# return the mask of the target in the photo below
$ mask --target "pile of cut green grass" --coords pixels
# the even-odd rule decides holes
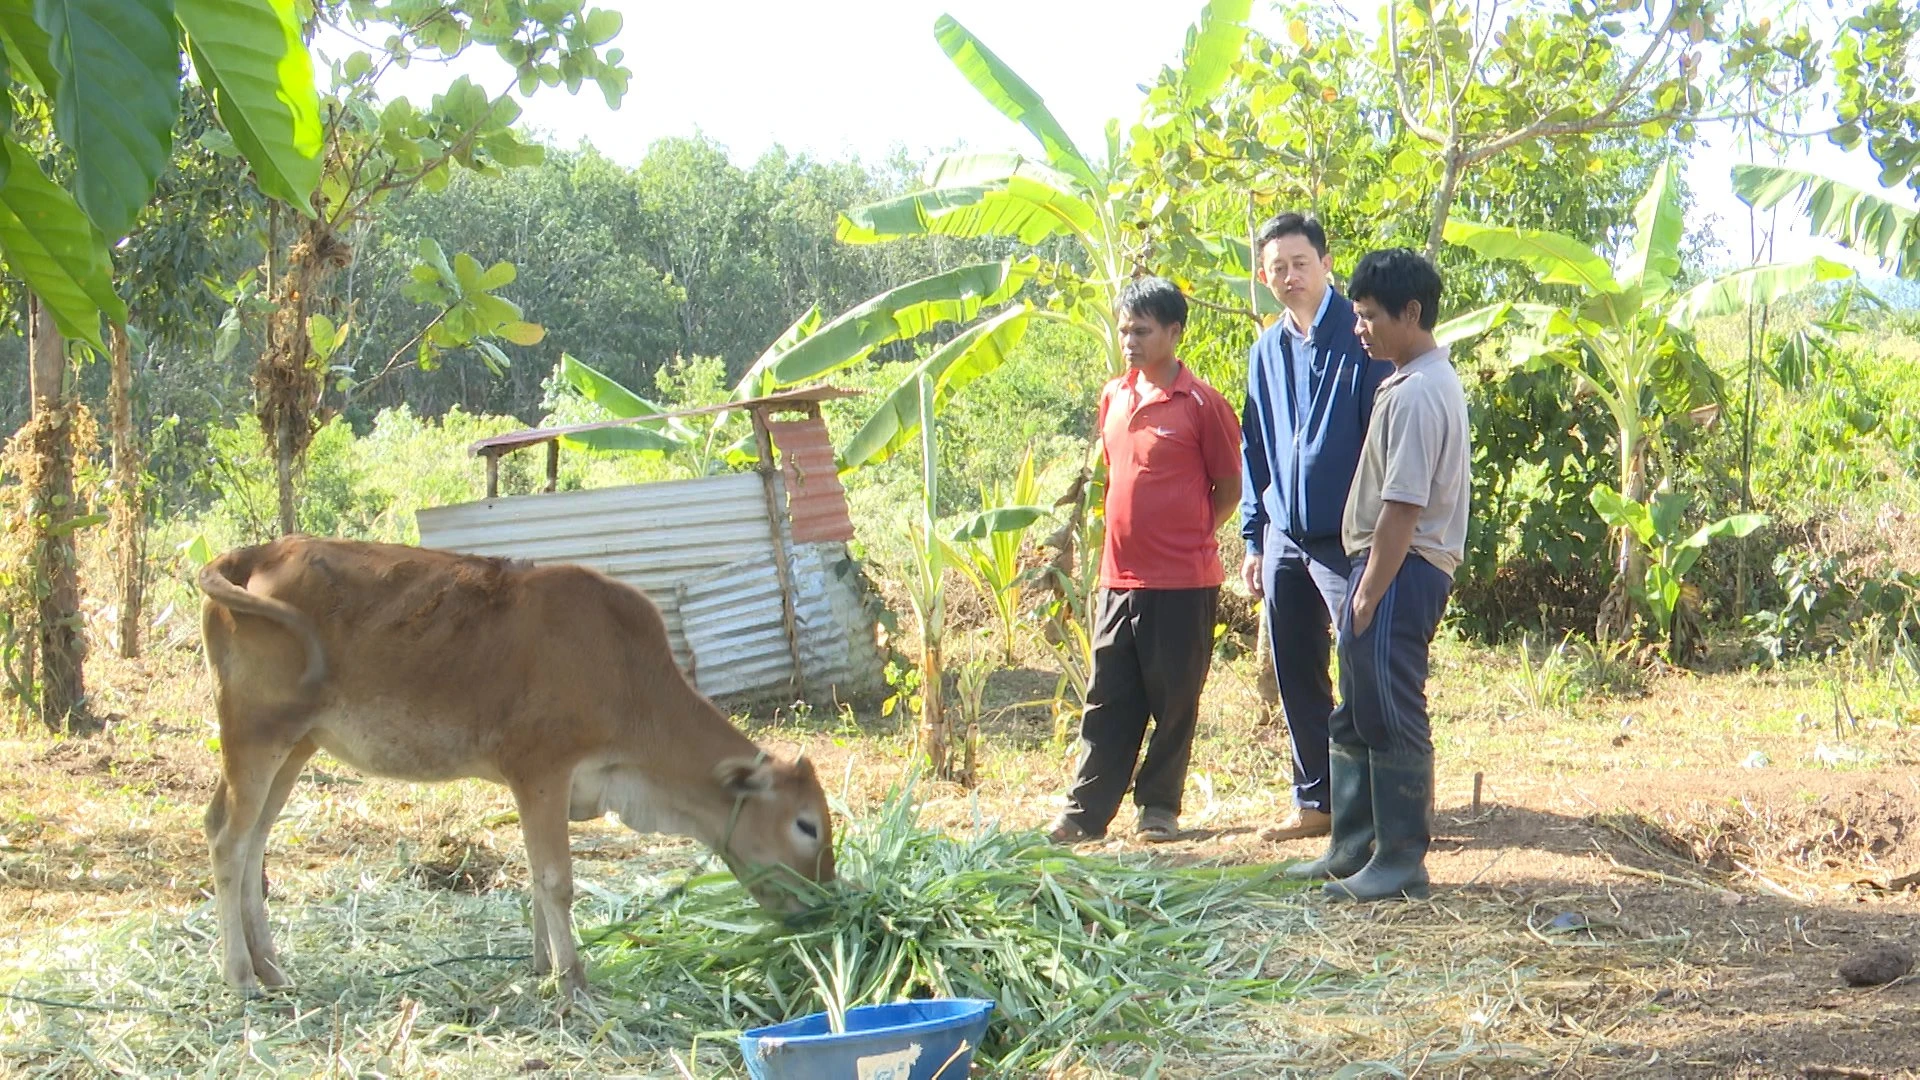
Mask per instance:
[[[1102,1044],[1133,1042],[1145,1049],[1205,1052],[1210,1041],[1235,1028],[1231,1014],[1248,1006],[1286,1000],[1306,984],[1298,956],[1279,962],[1275,946],[1304,926],[1301,905],[1275,902],[1291,889],[1271,866],[1173,868],[1065,851],[1036,833],[980,828],[961,838],[921,827],[910,789],[895,793],[875,816],[851,822],[837,854],[841,883],[814,893],[808,914],[779,922],[764,915],[727,873],[704,875],[639,918],[584,935],[607,942],[592,981],[611,995],[631,995],[662,1028],[649,1034],[670,1039],[673,1027],[727,1043],[740,1030],[824,1010],[834,1021],[854,1006],[928,997],[990,998],[998,1002],[978,1062],[1019,1076],[1076,1057]]]

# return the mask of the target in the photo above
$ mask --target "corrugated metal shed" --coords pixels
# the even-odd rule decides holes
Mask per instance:
[[[785,483],[792,533],[796,542],[847,541],[855,537],[844,489],[837,477],[834,452],[824,420],[816,414],[796,421],[771,421],[767,424],[778,452]]]
[[[422,545],[467,553],[529,559],[536,563],[566,562],[590,567],[640,588],[661,608],[678,661],[685,668],[691,659],[682,626],[677,587],[681,581],[706,571],[757,558],[771,558],[771,540],[762,479],[748,473],[595,490],[522,495],[419,510],[417,517]]]
[[[784,629],[779,584],[770,554],[690,579],[680,586],[679,604],[692,657],[691,672],[698,687],[710,696],[742,696],[772,693],[789,682],[793,664]],[[850,698],[873,690],[876,654],[843,620],[832,595],[840,585],[833,567],[846,556],[839,544],[798,546],[790,563],[797,598],[794,610],[808,696]]]

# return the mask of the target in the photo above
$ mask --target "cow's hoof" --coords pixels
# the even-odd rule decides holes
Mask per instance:
[[[282,971],[273,959],[257,959],[254,964],[254,972],[262,988],[269,991],[283,989],[291,985],[291,981]]]

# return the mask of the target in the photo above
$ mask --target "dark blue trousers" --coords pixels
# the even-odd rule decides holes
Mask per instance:
[[[1262,543],[1265,609],[1279,689],[1292,747],[1294,796],[1297,806],[1328,811],[1329,721],[1335,706],[1330,666],[1336,621],[1348,606],[1351,564],[1337,537],[1300,544],[1269,526]]]
[[[1451,588],[1451,576],[1410,552],[1380,603],[1368,628],[1357,635],[1352,630],[1350,605],[1342,611],[1338,641],[1341,701],[1330,722],[1330,739],[1341,744],[1394,754],[1431,755],[1433,750],[1425,690],[1431,642],[1444,613]],[[1365,553],[1353,561],[1349,587],[1356,592],[1366,565]]]

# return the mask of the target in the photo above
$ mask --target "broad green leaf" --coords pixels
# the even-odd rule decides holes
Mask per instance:
[[[6,50],[14,76],[48,97],[58,94],[59,74],[53,64],[51,42],[47,33],[34,18],[34,0],[0,0],[0,33],[5,39]]]
[[[64,336],[85,341],[105,353],[99,320],[102,313],[121,325],[128,318],[124,303],[113,288],[111,260],[107,244],[71,194],[48,180],[33,157],[9,138],[0,145],[10,160],[5,181],[0,187],[0,249],[8,269],[41,298]]]
[[[631,418],[657,415],[668,410],[636,394],[609,377],[567,353],[563,353],[561,359],[561,375],[566,382],[590,401],[618,418]]]
[[[621,426],[596,429],[562,436],[560,440],[564,446],[574,449],[647,453],[669,453],[682,449],[686,444],[655,431],[633,426]]]
[[[191,565],[196,569],[211,561],[215,554],[204,533],[197,533],[188,540],[180,544],[178,549]]]
[[[872,298],[842,314],[777,358],[767,369],[775,386],[790,386],[828,373],[866,358],[873,348],[891,341],[916,338],[944,322],[965,322],[974,318],[982,308],[1012,299],[1037,268],[1031,261],[972,264],[907,283]]]
[[[1461,244],[1491,258],[1510,259],[1526,264],[1545,283],[1575,285],[1590,293],[1618,292],[1621,288],[1605,260],[1585,244],[1561,234],[1538,230],[1490,226],[1454,218],[1445,225],[1444,236],[1447,241]]]
[[[13,127],[12,93],[10,89],[5,92],[0,92],[0,132],[11,131]],[[7,50],[0,48],[0,87],[11,87],[12,83],[11,75],[14,65]],[[4,155],[0,155],[0,184],[4,184],[7,169],[10,167],[10,160]]]
[[[1590,496],[1590,502],[1608,524],[1629,529],[1644,543],[1651,543],[1655,536],[1653,524],[1646,505],[1628,500],[1604,483],[1596,486]]]
[[[1679,246],[1684,232],[1684,223],[1679,203],[1676,165],[1669,159],[1656,170],[1652,181],[1635,210],[1636,229],[1634,246],[1622,268],[1622,281],[1629,285],[1639,285],[1650,291],[1658,291],[1656,286],[1671,282],[1680,270]]]
[[[347,335],[347,327],[343,325],[337,327],[330,318],[323,314],[314,314],[308,317],[307,328],[308,338],[313,351],[323,362],[331,358],[345,340]]]
[[[1792,198],[1806,211],[1812,231],[1869,255],[1894,268],[1896,274],[1910,277],[1920,272],[1920,209],[1896,202],[1891,197],[1845,184],[1811,172],[1766,165],[1734,165],[1732,175],[1734,192],[1758,210],[1768,209]]]
[[[1034,505],[1014,505],[983,510],[966,519],[949,533],[948,539],[955,544],[982,539],[992,535],[1022,530],[1051,513],[1050,508]]]
[[[1663,538],[1675,536],[1684,517],[1685,511],[1691,500],[1690,495],[1670,490],[1656,491],[1650,501],[1650,514],[1655,536]]]
[[[1504,302],[1487,306],[1453,318],[1438,325],[1433,333],[1438,344],[1450,344],[1483,334],[1504,324],[1513,311],[1513,304]]]
[[[1024,335],[1034,313],[1023,304],[969,328],[933,352],[900,383],[853,438],[841,456],[843,471],[883,460],[907,446],[920,430],[920,389],[923,378],[935,384],[933,408],[937,410],[965,385],[1001,366]]]
[[[1080,198],[1018,175],[999,188],[973,187],[944,187],[911,194],[849,210],[841,218],[836,237],[846,243],[871,243],[915,235],[940,235],[969,238],[1008,237],[1030,245],[1057,234],[1076,233],[1085,237],[1098,228],[1097,212]]]
[[[481,291],[492,292],[516,280],[517,270],[511,262],[500,261],[486,269],[475,282],[475,287]]]
[[[545,328],[538,324],[515,320],[506,322],[497,333],[515,345],[528,346],[539,344],[545,337]]]
[[[75,160],[74,186],[79,204],[111,241],[125,235],[151,196],[160,173],[168,164],[174,124],[180,112],[180,62],[176,26],[168,0],[36,0],[36,16],[49,35],[53,64],[59,79],[54,101],[54,129]]]
[[[1017,175],[1024,176],[1062,192],[1072,192],[1077,184],[1073,178],[1027,155],[1007,152],[962,152],[948,155],[938,161],[927,171],[924,181],[925,188],[968,187],[993,187],[1003,185]]]
[[[772,392],[776,387],[770,374],[771,367],[780,357],[817,331],[821,324],[821,314],[817,303],[786,329],[752,364],[737,383],[728,400],[743,401]],[[720,420],[732,414],[721,414]]]
[[[1190,107],[1212,99],[1224,85],[1231,71],[1231,65],[1239,56],[1247,31],[1246,22],[1252,7],[1252,0],[1210,0],[1202,11],[1199,21],[1189,30],[1182,60],[1180,87],[1184,103]]]
[[[1705,548],[1713,539],[1725,537],[1744,538],[1768,524],[1768,514],[1750,513],[1730,516],[1702,527],[1684,542],[1684,546],[1694,548]]]
[[[311,216],[311,197],[320,179],[323,132],[312,62],[302,36],[296,0],[175,0],[175,12],[187,35],[194,67],[203,84],[213,91],[220,118],[253,169],[261,190]]]
[[[1670,324],[1683,329],[1695,326],[1702,318],[1736,312],[1779,299],[1818,284],[1853,277],[1853,269],[1820,256],[1798,263],[1764,265],[1734,272],[1704,283],[1682,294],[1667,317]]]
[[[1035,91],[957,21],[943,13],[935,23],[935,38],[966,80],[1000,112],[1025,127],[1041,143],[1048,161],[1056,168],[1074,177],[1092,191],[1105,190],[1102,182]]]

